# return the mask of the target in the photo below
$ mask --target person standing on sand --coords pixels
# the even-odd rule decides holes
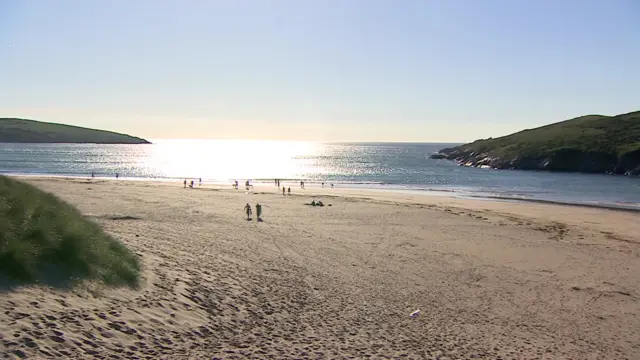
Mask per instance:
[[[282,190],[283,196],[285,196],[285,188],[283,185]]]
[[[184,187],[185,189],[187,186],[187,181],[185,178],[183,183]]]
[[[291,193],[291,189],[289,186],[287,190],[288,190],[288,194],[290,197]]]
[[[199,185],[201,188],[202,184],[202,178],[199,178]]]
[[[261,222],[262,206],[262,205],[258,203],[255,205],[256,209],[257,221]]]
[[[94,179],[95,178],[95,174],[93,171],[91,174],[91,178]]]
[[[246,213],[247,217],[247,221],[251,220],[251,207],[249,203],[247,203],[244,209]]]

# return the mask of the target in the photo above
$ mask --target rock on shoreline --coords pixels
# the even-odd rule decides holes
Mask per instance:
[[[619,158],[615,155],[595,152],[585,152],[577,150],[565,149],[541,156],[518,156],[508,157],[492,156],[490,152],[478,153],[462,146],[444,149],[430,156],[431,159],[444,159],[456,161],[461,166],[497,169],[538,170],[564,172],[600,173],[626,175],[640,175],[640,151],[628,154]]]

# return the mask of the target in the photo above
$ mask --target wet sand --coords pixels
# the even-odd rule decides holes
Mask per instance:
[[[180,184],[30,178],[25,180],[70,202],[139,254],[144,265],[142,289],[105,288],[89,284],[67,291],[34,286],[0,290],[0,354],[38,358],[165,359],[297,359],[362,358],[459,359],[640,359],[640,215],[636,213],[568,206],[459,199],[378,191],[310,188],[303,190],[291,183],[293,196],[285,196],[274,186],[258,187],[251,192],[209,187],[184,190]],[[246,203],[263,203],[263,223],[246,220],[242,209]],[[332,206],[314,207],[305,204],[314,199]],[[419,308],[421,314],[412,320],[408,315]]]

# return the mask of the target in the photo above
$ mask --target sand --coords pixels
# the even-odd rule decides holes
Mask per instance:
[[[0,297],[0,353],[7,357],[107,359],[345,359],[469,359],[640,359],[640,217],[638,213],[543,204],[513,203],[374,191],[292,187],[293,196],[284,196],[273,186],[259,187],[249,192],[207,186],[197,189],[183,189],[181,184],[31,178],[27,180],[73,204],[140,255],[144,265],[142,289],[109,288],[88,284],[69,290],[38,287],[4,288]],[[242,209],[246,202],[263,204],[263,223],[246,221]],[[332,206],[316,207],[304,205],[314,198]],[[413,319],[408,315],[419,309],[421,314]]]

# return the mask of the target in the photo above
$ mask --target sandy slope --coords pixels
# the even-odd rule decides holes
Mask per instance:
[[[516,204],[361,191],[293,188],[294,196],[282,196],[275,187],[256,189],[255,193],[207,188],[190,190],[168,184],[42,179],[30,179],[32,183],[71,202],[140,254],[145,266],[145,286],[140,290],[83,287],[71,292],[39,288],[3,289],[0,298],[0,353],[11,356],[144,359],[219,358],[368,358],[639,359],[640,351],[640,215],[634,213],[536,204]],[[264,204],[264,223],[244,221],[242,209],[246,202]],[[306,207],[313,193],[331,207]],[[412,321],[408,314],[419,308],[422,314]]]

